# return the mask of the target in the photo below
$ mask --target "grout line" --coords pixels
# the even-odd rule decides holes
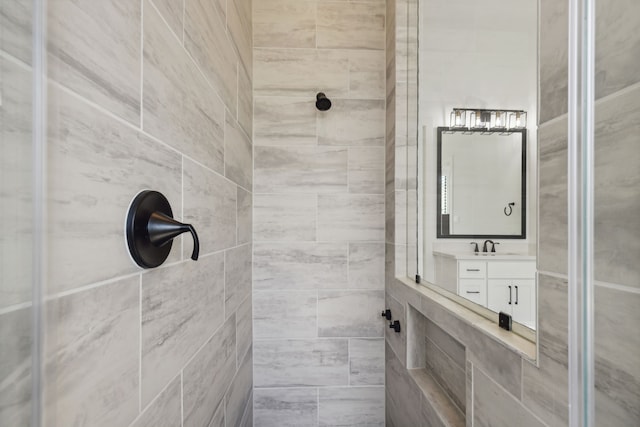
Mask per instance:
[[[184,427],[184,367],[180,372],[180,381],[181,407],[181,427]]]

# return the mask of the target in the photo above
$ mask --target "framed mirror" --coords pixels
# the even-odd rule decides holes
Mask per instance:
[[[407,115],[417,122],[417,209],[408,203],[408,220],[417,215],[417,274],[421,284],[497,323],[498,311],[512,315],[514,332],[534,342],[537,327],[538,301],[536,275],[538,224],[538,43],[537,35],[538,1],[497,0],[489,5],[468,0],[419,0],[418,16],[417,112]],[[525,124],[511,122],[509,112],[525,113]],[[410,167],[413,156],[407,155]],[[407,189],[412,182],[408,177]]]
[[[527,180],[526,167],[527,161],[526,129],[504,132],[488,132],[484,130],[460,130],[439,126],[437,134],[437,238],[515,239],[526,239],[526,196]]]

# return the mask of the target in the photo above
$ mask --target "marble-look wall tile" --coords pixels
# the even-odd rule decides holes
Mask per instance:
[[[385,46],[385,6],[382,2],[370,3],[342,2],[317,2],[317,48],[373,49],[384,50]]]
[[[349,282],[349,288],[375,289],[380,290],[384,289],[385,250],[384,243],[374,243],[354,242],[349,244],[349,262],[348,266]]]
[[[138,270],[124,249],[123,232],[123,217],[131,201],[140,189],[151,188],[161,192],[167,197],[178,217],[181,211],[180,176],[181,161],[179,155],[73,97],[51,85],[49,89],[49,98],[57,107],[49,112],[48,177],[49,276],[48,291],[54,293],[133,272]],[[180,258],[180,245],[176,243],[168,260],[175,261]],[[96,258],[95,253],[110,255]],[[87,250],[87,244],[91,245],[93,252]],[[155,153],[153,159],[148,156],[149,152]]]
[[[247,71],[244,66],[239,66],[238,77],[238,108],[237,119],[247,135],[251,136],[253,133],[254,109],[253,104],[253,90],[252,71]]]
[[[632,0],[620,0],[616,1],[595,1],[595,19],[596,23],[595,34],[596,41],[595,46],[595,92],[596,99],[606,96],[640,81],[637,71],[640,66],[640,35],[637,29],[640,24],[640,4]]]
[[[183,22],[184,0],[151,0],[152,4],[156,7],[159,12],[179,40],[182,41],[183,37]]]
[[[239,306],[236,312],[236,334],[237,356],[237,365],[239,366],[248,351],[250,351],[253,339],[253,320],[252,297],[248,296]]]
[[[541,29],[539,39],[539,123],[543,123],[567,112],[568,98],[568,3],[552,0],[541,0],[539,7],[539,22],[544,23]]]
[[[32,325],[32,308],[24,308],[0,315],[0,341],[4,349],[0,362],[0,424],[11,426],[29,425],[31,413],[31,385]]]
[[[372,385],[384,385],[385,362],[384,355],[385,342],[383,338],[375,339],[359,339],[355,338],[349,340],[349,348],[350,368],[349,385],[355,386]]]
[[[385,134],[385,105],[383,100],[357,100],[335,99],[329,114],[320,116],[318,120],[318,144],[323,145],[354,146],[383,146]]]
[[[318,239],[322,241],[383,241],[385,232],[384,227],[384,195],[329,194],[320,194],[318,198]]]
[[[383,337],[385,324],[381,321],[379,312],[384,304],[384,291],[318,291],[318,335],[322,337]]]
[[[562,427],[568,425],[568,372],[566,364],[561,364],[541,353],[538,360],[539,368],[533,364],[523,360],[523,380],[522,403],[536,414],[551,427]],[[564,313],[566,318],[566,310]]]
[[[144,10],[143,113],[143,129],[174,148],[219,173],[223,173],[224,164],[223,159],[224,105],[217,97],[179,42],[167,29],[165,24],[154,8],[147,4]]]
[[[566,118],[539,127],[538,131],[539,153],[539,188],[538,192],[539,202],[539,217],[538,224],[540,239],[538,243],[538,270],[565,274],[567,270],[567,126]]]
[[[322,340],[312,339],[300,340],[271,340],[265,341],[259,340],[254,343],[254,383],[256,387],[272,387],[285,386],[289,387],[306,386],[329,386],[348,385],[349,368],[348,363],[348,339],[326,339]]]
[[[174,266],[150,271],[142,276],[142,397],[143,405],[148,403],[182,368],[198,349],[223,321],[224,309],[224,254],[220,253],[210,256],[202,257],[196,262],[189,260]]]
[[[349,85],[349,67],[348,52],[339,50],[291,49],[271,49],[255,48],[254,53],[254,96],[274,95],[283,96],[315,96],[318,91],[323,91],[331,98],[348,95]]]
[[[254,241],[316,241],[316,226],[317,198],[315,194],[254,194]]]
[[[507,349],[501,342],[483,333],[479,333],[479,326],[473,326],[463,321],[456,315],[435,301],[429,298],[421,298],[421,312],[429,319],[439,325],[448,325],[447,333],[457,340],[464,342],[466,349],[466,356],[473,364],[489,374],[491,378],[510,393],[519,398],[521,393],[521,384],[522,368],[520,355]]]
[[[427,369],[440,385],[448,394],[454,403],[464,412],[466,403],[466,370],[460,366],[432,341],[426,338],[426,350],[425,352]]]
[[[291,48],[316,48],[316,1],[302,0],[270,0],[254,2],[253,20],[254,30],[254,47]]]
[[[352,98],[365,99],[385,99],[385,50],[353,50],[349,52],[349,95]]]
[[[520,427],[544,427],[544,424],[525,408],[521,403],[508,393],[507,393],[488,376],[474,365],[473,377],[474,381],[473,390],[473,407],[474,421],[473,425],[477,427],[505,427],[512,426],[515,419]]]
[[[339,192],[347,189],[347,150],[342,148],[324,147],[255,147],[254,157],[255,192],[262,193],[289,192],[301,193],[314,192]]]
[[[394,352],[395,356],[401,363],[403,367],[406,366],[407,353],[406,342],[407,325],[404,305],[388,293],[385,294],[385,308],[390,309],[394,320],[399,320],[401,324],[401,332],[397,333],[393,330],[387,327],[384,328],[385,332],[386,342],[390,350]],[[389,325],[387,324],[386,319],[380,318],[380,322],[385,326]]]
[[[184,221],[193,224],[198,233],[200,240],[200,253],[204,254],[234,246],[236,242],[236,205],[237,189],[233,183],[193,162],[184,158],[184,193],[183,197],[184,205]],[[185,243],[185,249],[188,255],[190,248],[189,243]]]
[[[244,68],[251,74],[253,69],[253,51],[252,6],[252,0],[227,0],[227,28],[230,35],[232,43],[236,50],[241,61],[237,68]]]
[[[253,320],[255,328],[254,335],[255,339],[266,338],[315,338],[317,334],[318,320],[317,316],[318,296],[316,291],[260,291],[253,294],[254,314]]]
[[[350,147],[348,150],[348,183],[350,193],[380,194],[384,194],[384,170],[385,166],[384,153],[384,147]]]
[[[236,226],[237,230],[237,242],[239,245],[251,242],[253,229],[253,202],[251,193],[239,187],[237,189],[237,222]]]
[[[428,319],[425,319],[425,328],[426,338],[434,344],[461,369],[465,369],[466,363],[466,351],[464,345],[459,342],[441,328]]]
[[[537,281],[538,293],[538,343],[540,353],[560,364],[566,368],[568,365],[568,326],[567,322],[568,304],[568,280],[550,276],[539,272]]]
[[[32,3],[21,1],[14,1],[10,2],[0,2],[0,28],[4,29],[2,40],[2,50],[26,64],[31,64],[32,57],[33,35],[33,28],[32,21],[34,12]]]
[[[140,415],[130,427],[156,427],[160,425],[168,427],[182,427],[182,407],[181,378],[178,374],[169,384]]]
[[[226,250],[224,256],[225,263],[224,267],[225,285],[224,289],[225,301],[225,313],[227,317],[236,311],[242,302],[251,294],[252,286],[252,248],[250,244],[246,244],[232,249]]]
[[[203,0],[185,0],[184,25],[184,46],[221,97],[229,111],[237,111],[237,74],[238,60],[230,39],[225,32],[225,20],[220,15],[215,2]]]
[[[640,418],[640,359],[634,356],[640,347],[640,335],[636,326],[640,323],[640,312],[636,309],[640,303],[640,294],[602,287],[596,285],[594,302],[595,308],[594,322],[595,328],[595,386],[598,393],[596,397],[596,424],[601,425],[607,424],[619,426],[634,425]]]
[[[130,278],[49,301],[47,305],[47,317],[45,334],[49,338],[45,344],[44,353],[47,370],[44,386],[46,414],[45,424],[62,426],[79,425],[103,426],[128,425],[138,416],[139,381],[140,303],[139,275]]]
[[[249,352],[238,368],[236,375],[231,384],[224,400],[225,412],[225,420],[227,426],[240,426],[246,405],[251,395],[253,386],[252,377],[252,361],[251,352]]]
[[[611,283],[622,284],[640,289],[640,270],[637,263],[640,258],[640,172],[640,149],[638,145],[638,135],[640,131],[640,85],[600,102],[595,109],[595,161],[594,239],[595,279]]]
[[[385,391],[384,387],[333,388],[319,388],[319,412],[318,417],[320,426],[384,426],[384,411]]]
[[[289,243],[254,243],[254,290],[285,289],[321,289],[342,288],[347,281],[347,243],[305,243],[291,242]]]
[[[254,422],[255,427],[284,427],[317,426],[318,408],[318,391],[314,388],[299,388],[265,389],[256,388],[254,391]]]
[[[228,179],[249,190],[252,188],[253,180],[253,167],[252,146],[250,138],[241,129],[238,123],[227,113],[224,136],[224,153],[225,175]]]
[[[210,422],[207,427],[226,427],[225,420],[225,410],[224,405],[219,405]]]
[[[183,410],[185,427],[196,427],[208,425],[215,414],[216,409],[220,406],[224,406],[223,400],[225,393],[232,381],[236,372],[236,333],[235,326],[236,322],[235,315],[232,315],[207,342],[183,370]],[[223,322],[215,322],[216,327]]]
[[[397,357],[389,345],[385,346],[386,361],[385,378],[386,392],[385,407],[388,420],[392,420],[392,424],[398,427],[411,426],[422,426],[421,413],[422,399],[421,401],[422,394],[414,382],[408,375],[408,373],[403,364]]]
[[[2,95],[2,104],[0,108],[0,191],[0,216],[3,226],[0,241],[0,309],[29,301],[32,293],[33,213],[34,209],[32,197],[34,168],[32,138],[32,72],[26,67],[7,57],[0,57],[0,91]],[[0,24],[8,24],[12,30],[19,25],[21,5],[13,1],[10,7],[0,4]],[[3,25],[2,41],[4,49],[8,34]]]
[[[254,113],[254,145],[277,145],[298,146],[317,145],[316,124],[316,108],[312,98],[270,97],[256,97]]]
[[[55,7],[49,7],[47,19],[48,73],[50,77],[84,97],[137,126],[140,120],[140,72],[141,2],[80,2],[69,0],[56,1]]]
[[[254,427],[254,414],[253,409],[254,405],[253,404],[254,400],[253,395],[253,391],[252,391],[247,402],[246,403],[244,413],[240,423],[240,427]]]

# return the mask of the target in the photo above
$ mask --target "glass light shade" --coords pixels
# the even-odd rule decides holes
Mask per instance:
[[[466,126],[466,113],[464,110],[460,110],[454,109],[450,117],[450,127],[455,128],[462,128]]]

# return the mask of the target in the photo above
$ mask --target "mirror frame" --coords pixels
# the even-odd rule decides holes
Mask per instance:
[[[485,129],[459,129],[447,127],[437,127],[437,174],[436,178],[437,186],[437,204],[436,202],[437,233],[436,238],[447,238],[458,239],[462,238],[483,239],[526,239],[527,235],[526,224],[527,198],[527,171],[526,167],[527,157],[527,129],[521,129],[505,131],[488,131]],[[522,138],[521,141],[521,161],[522,165],[521,180],[521,234],[503,235],[466,234],[446,235],[442,234],[441,199],[442,145],[442,135],[445,133],[477,133],[481,134],[486,132],[497,133],[520,133]]]

